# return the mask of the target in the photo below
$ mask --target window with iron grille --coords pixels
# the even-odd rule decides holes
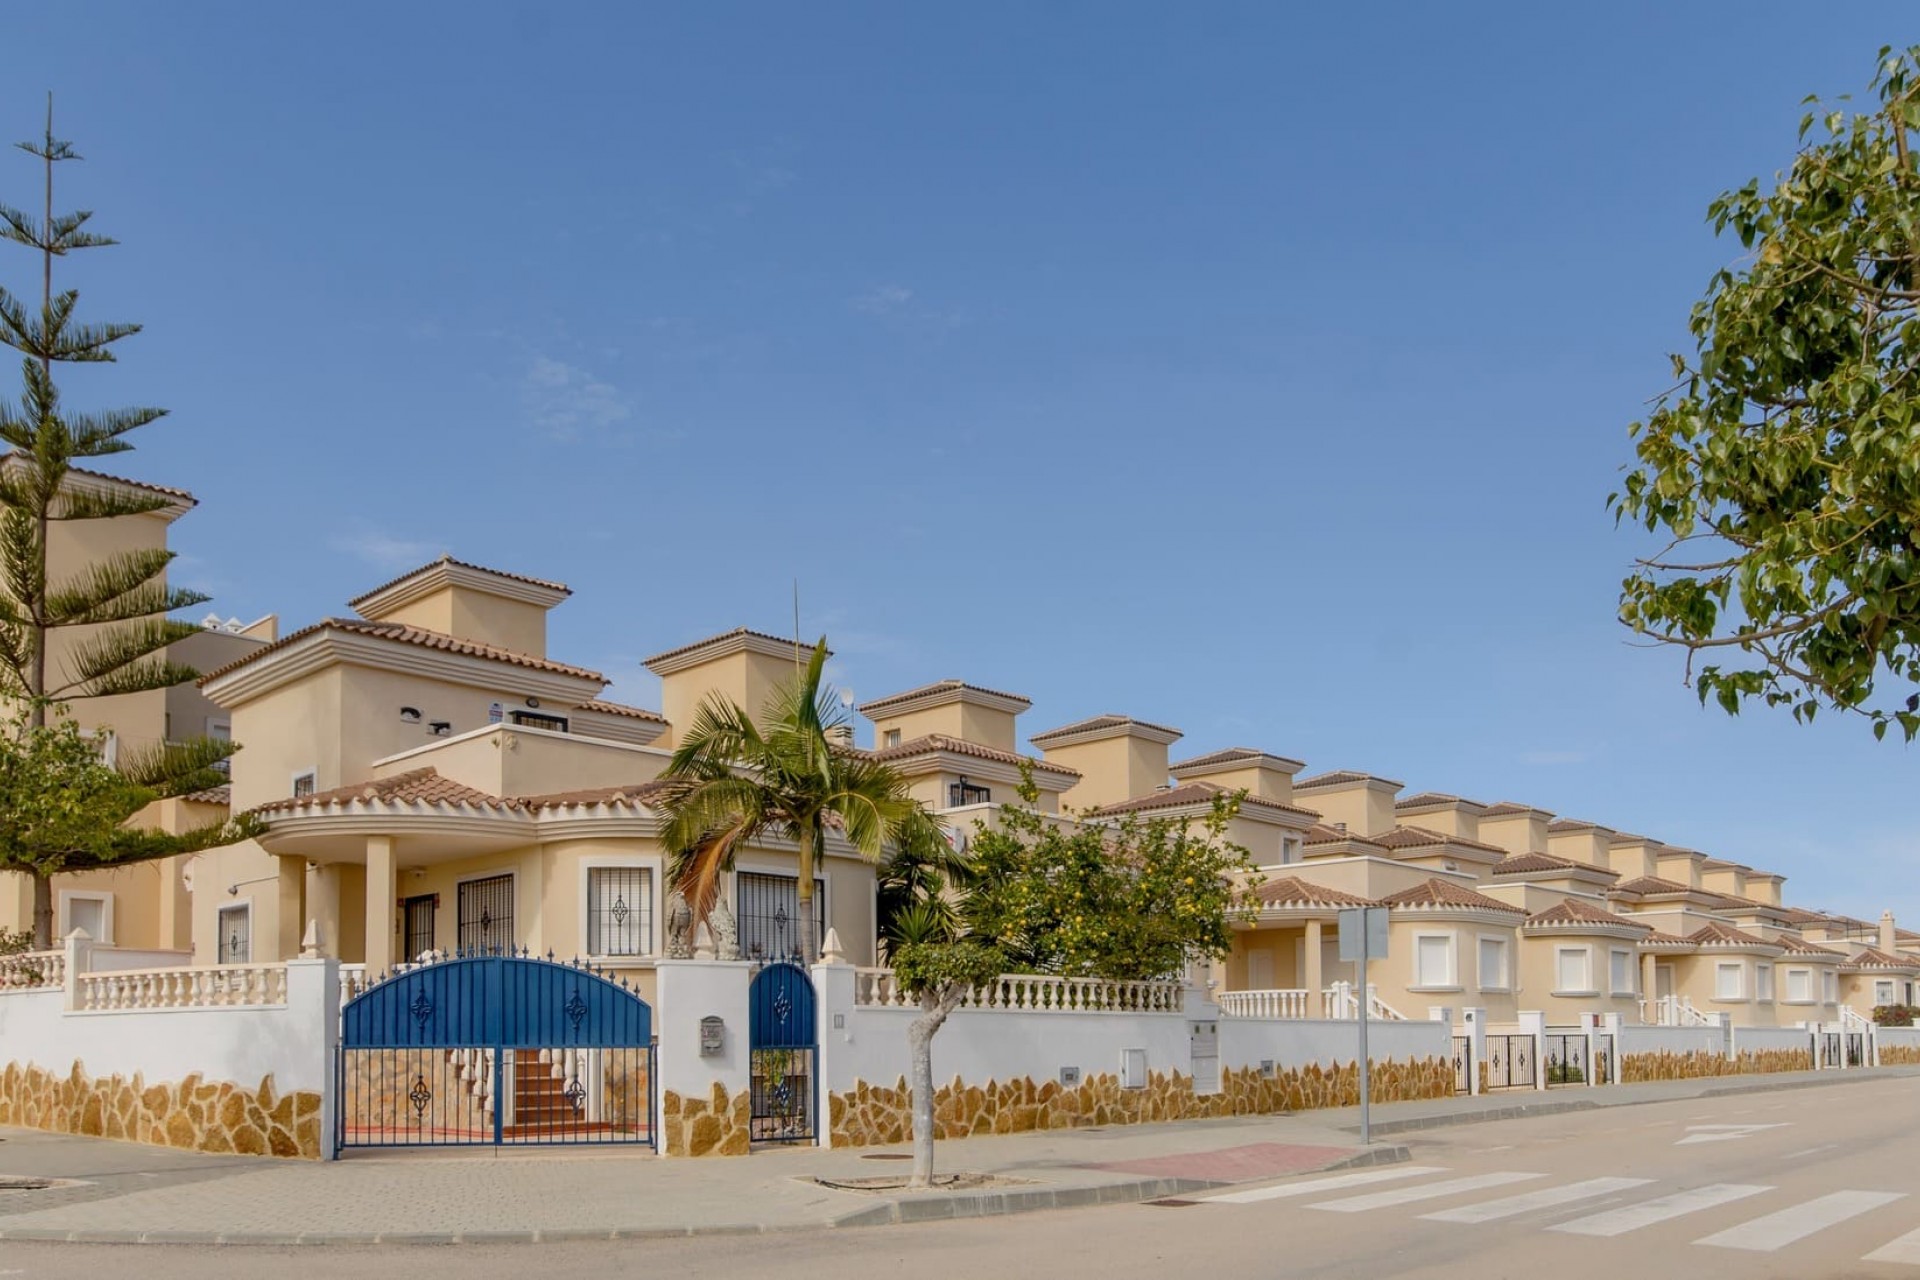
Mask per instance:
[[[511,722],[516,725],[555,732],[564,733],[569,732],[569,720],[565,717],[516,710],[510,713]]]
[[[636,956],[649,954],[651,947],[651,870],[643,867],[595,867],[588,870],[588,953],[595,956]]]
[[[403,958],[408,961],[417,961],[423,953],[432,951],[436,948],[435,933],[435,918],[439,895],[431,894],[406,898],[403,903],[403,933],[404,939]]]
[[[295,776],[292,781],[292,795],[297,798],[316,795],[316,774],[310,771]]]
[[[963,776],[955,783],[949,785],[949,807],[991,803],[991,791],[989,787],[971,783]]]
[[[737,875],[737,919],[742,956],[763,960],[798,958],[800,953],[798,918],[798,876],[742,872]],[[825,880],[816,877],[814,896],[817,938],[825,935]]]
[[[462,882],[458,890],[458,945],[462,950],[502,948],[514,945],[514,880],[510,874]]]
[[[250,928],[250,904],[220,908],[218,915],[218,964],[248,964],[251,959]]]

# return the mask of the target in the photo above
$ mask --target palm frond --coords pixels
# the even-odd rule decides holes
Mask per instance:
[[[724,695],[712,693],[700,703],[689,726],[677,745],[665,772],[666,777],[687,776],[716,777],[726,775],[742,763],[764,754],[765,744],[757,727],[749,715]]]

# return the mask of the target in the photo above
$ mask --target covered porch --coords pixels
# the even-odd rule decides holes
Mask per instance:
[[[1293,876],[1262,883],[1255,891],[1260,904],[1257,918],[1238,931],[1212,994],[1225,1016],[1300,1019],[1334,1019],[1355,1017],[1353,966],[1338,960],[1338,913],[1343,908],[1375,905],[1355,895],[1307,883]]]

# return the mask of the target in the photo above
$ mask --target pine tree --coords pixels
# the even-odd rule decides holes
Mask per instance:
[[[54,291],[54,263],[71,253],[117,243],[88,229],[92,211],[53,212],[55,166],[81,158],[71,143],[54,137],[51,93],[44,136],[17,146],[42,162],[45,204],[40,218],[0,203],[0,237],[40,253],[41,301],[37,310],[0,285],[0,343],[21,353],[23,390],[17,407],[0,402],[0,438],[11,450],[0,459],[0,695],[23,707],[22,734],[47,733],[49,714],[68,702],[166,689],[199,674],[168,656],[169,646],[198,631],[193,624],[167,616],[209,597],[166,585],[166,570],[175,553],[160,547],[102,555],[57,581],[49,572],[49,535],[58,523],[135,517],[166,509],[174,499],[129,485],[74,482],[75,462],[129,451],[128,434],[165,416],[163,408],[137,407],[82,413],[64,408],[54,376],[55,365],[113,362],[112,345],[141,331],[136,323],[83,324],[76,319],[78,290]],[[222,781],[214,766],[233,752],[233,744],[204,739],[135,749],[120,754],[120,770],[155,795],[179,794]],[[0,865],[33,877],[35,946],[50,946],[52,925],[51,873],[41,861],[9,861],[0,850]],[[145,840],[128,847],[127,859],[163,856],[209,843],[205,832],[174,847],[166,840]]]

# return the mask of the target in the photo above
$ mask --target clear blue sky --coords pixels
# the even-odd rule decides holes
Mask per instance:
[[[1920,755],[1850,725],[1700,711],[1673,655],[1628,648],[1612,603],[1635,540],[1614,530],[1603,503],[1708,274],[1734,254],[1703,226],[1712,195],[1787,162],[1803,94],[1865,90],[1877,46],[1920,38],[1901,4],[1324,5],[199,5],[41,6],[10,11],[0,58],[0,137],[32,135],[47,87],[89,163],[67,167],[65,197],[125,242],[72,268],[90,316],[144,322],[118,367],[71,383],[76,401],[168,405],[123,470],[199,493],[203,505],[175,528],[183,581],[213,591],[221,612],[305,624],[390,574],[443,551],[574,585],[553,621],[553,652],[612,673],[617,697],[655,702],[639,656],[739,624],[785,632],[798,576],[806,631],[833,633],[838,678],[863,699],[949,675],[1033,696],[1028,732],[1108,709],[1183,727],[1178,753],[1241,743],[1484,799],[1516,799],[1786,872],[1797,902],[1920,924]],[[0,199],[30,204],[38,175],[23,156],[0,163]],[[36,266],[0,253],[0,280],[29,288]]]

